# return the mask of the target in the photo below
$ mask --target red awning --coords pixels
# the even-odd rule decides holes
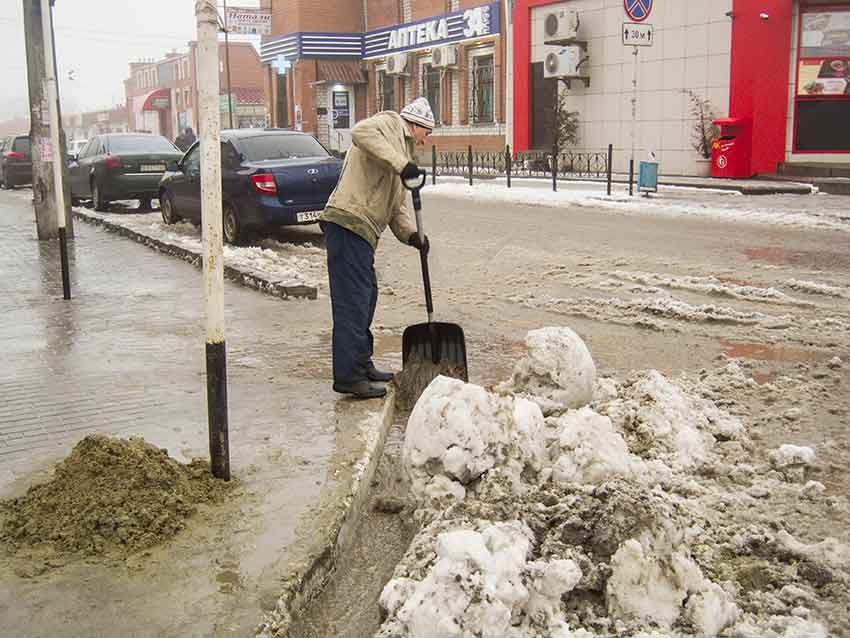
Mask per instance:
[[[140,110],[145,111],[155,111],[170,108],[170,89],[166,88],[160,88],[149,93],[145,98]]]

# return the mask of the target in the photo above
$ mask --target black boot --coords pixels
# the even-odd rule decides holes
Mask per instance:
[[[394,379],[394,374],[392,373],[380,371],[375,367],[373,362],[370,361],[367,366],[367,376],[370,381],[379,382],[388,382]]]
[[[379,398],[386,395],[386,388],[373,385],[366,379],[350,382],[333,382],[333,391],[344,394],[350,394],[359,399]]]

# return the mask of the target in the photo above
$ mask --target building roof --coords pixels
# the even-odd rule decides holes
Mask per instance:
[[[319,81],[334,82],[344,84],[363,84],[367,81],[359,66],[359,62],[332,61],[322,60],[318,60],[317,79]]]

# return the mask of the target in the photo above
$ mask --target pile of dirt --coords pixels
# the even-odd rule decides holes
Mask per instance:
[[[55,477],[47,483],[31,487],[25,496],[0,503],[0,540],[16,548],[48,545],[59,552],[89,555],[129,555],[161,543],[177,534],[200,503],[217,502],[230,485],[214,478],[207,461],[196,459],[186,466],[169,457],[167,452],[139,438],[125,440],[91,434],[78,443],[68,457],[55,467]]]

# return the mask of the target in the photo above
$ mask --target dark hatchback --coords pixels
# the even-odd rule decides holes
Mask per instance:
[[[221,131],[223,229],[225,242],[238,244],[250,233],[290,225],[315,223],[337,184],[342,169],[342,161],[333,157],[314,137],[303,133],[279,129],[238,129]],[[169,224],[184,219],[197,224],[201,222],[200,146],[197,142],[187,152],[174,171],[166,173],[160,185],[160,201],[163,220]]]
[[[0,142],[0,185],[6,189],[11,189],[19,185],[32,183],[32,162],[30,144],[30,139],[26,134],[4,138]]]
[[[142,208],[149,209],[153,198],[158,197],[159,184],[169,164],[173,164],[182,157],[182,152],[164,137],[150,134],[131,133],[97,135],[82,149],[77,157],[71,158],[69,166],[69,176],[72,198],[75,202],[86,199],[91,199],[96,210],[103,211],[108,209],[110,201],[138,199]]]

